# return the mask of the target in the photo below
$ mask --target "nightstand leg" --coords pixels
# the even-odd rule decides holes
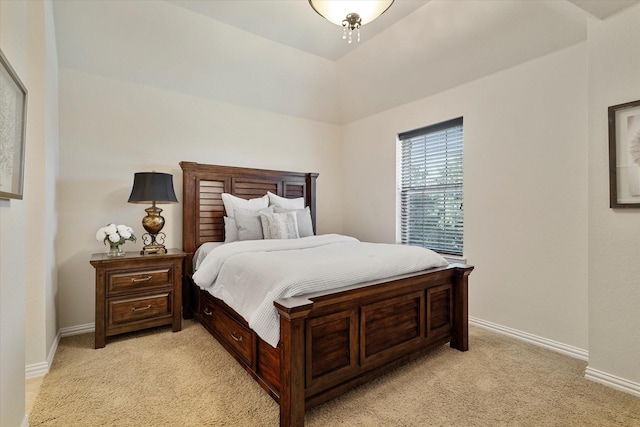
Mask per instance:
[[[100,334],[96,328],[95,341],[95,349],[104,348],[106,343],[104,332],[101,333]]]
[[[182,309],[183,286],[182,269],[183,259],[177,260],[174,265],[174,269],[175,273],[174,280],[173,311],[172,310],[173,317],[172,322],[173,332],[181,331]]]
[[[105,347],[106,342],[105,319],[105,298],[104,269],[98,268],[96,272],[96,289],[95,312],[95,349],[101,348]]]

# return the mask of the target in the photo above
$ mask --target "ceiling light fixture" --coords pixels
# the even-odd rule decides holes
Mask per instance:
[[[352,42],[352,34],[355,30],[357,34],[357,41],[360,42],[360,27],[376,19],[390,7],[394,0],[309,0],[311,7],[320,15],[329,21],[335,24],[343,27],[343,39],[348,40],[348,44]]]

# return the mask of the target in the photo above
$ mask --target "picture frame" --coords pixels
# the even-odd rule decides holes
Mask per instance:
[[[610,208],[640,208],[640,100],[608,107],[609,155],[610,187]]]
[[[19,78],[2,51],[0,50],[0,184],[0,199],[23,199],[26,129],[27,103],[27,92],[26,88]]]

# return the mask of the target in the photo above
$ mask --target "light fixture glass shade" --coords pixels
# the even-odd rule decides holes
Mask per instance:
[[[310,4],[315,11],[329,21],[339,26],[343,26],[343,22],[348,14],[357,13],[360,17],[362,26],[376,19],[390,7],[394,0],[309,0]]]

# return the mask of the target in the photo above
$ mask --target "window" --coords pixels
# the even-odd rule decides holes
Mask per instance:
[[[444,254],[463,255],[463,118],[454,119],[419,129],[398,134],[398,145],[399,225],[400,243],[425,247]]]

